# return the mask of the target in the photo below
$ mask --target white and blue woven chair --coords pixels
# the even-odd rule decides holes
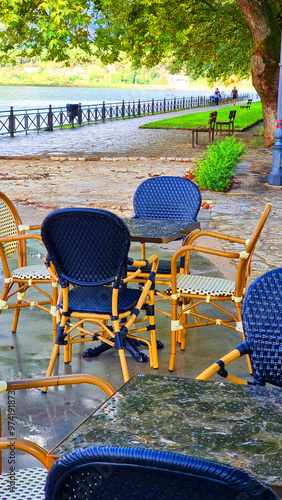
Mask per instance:
[[[254,251],[271,209],[271,204],[267,204],[262,213],[249,239],[244,239],[210,231],[201,231],[196,234],[187,236],[184,246],[173,255],[171,265],[171,279],[172,283],[171,294],[172,311],[171,316],[171,354],[169,366],[170,371],[174,370],[176,355],[176,348],[177,340],[181,345],[181,350],[185,350],[186,346],[187,332],[191,328],[211,325],[227,327],[239,331],[245,341],[242,323],[241,310],[247,287],[247,281],[251,271],[251,263]],[[205,276],[193,269],[193,275],[190,269],[194,252],[198,254],[217,256],[220,270],[220,260],[228,258],[237,266],[236,281],[215,277]],[[227,241],[237,244],[235,251],[226,251],[214,249],[213,239]],[[182,254],[185,258],[184,273],[177,274],[177,260]],[[204,236],[210,238],[210,244],[204,248],[199,245],[199,239]],[[231,302],[235,306],[232,313],[225,305]],[[240,244],[242,251],[236,250]],[[207,310],[207,305],[212,306]],[[249,369],[250,371],[250,364],[248,359]]]
[[[12,332],[16,334],[20,311],[21,309],[33,306],[51,314],[53,318],[53,336],[55,341],[56,335],[56,317],[55,319],[57,296],[57,288],[53,287],[52,292],[46,290],[46,284],[51,284],[52,280],[43,262],[38,264],[28,265],[27,252],[27,240],[37,240],[41,241],[41,235],[29,232],[39,230],[40,226],[23,225],[20,217],[15,207],[12,202],[7,196],[0,192],[0,256],[2,263],[4,278],[4,285],[0,302],[0,314],[5,310],[12,309],[15,311],[12,327]],[[14,270],[8,261],[17,255],[17,266]],[[36,301],[30,292],[38,292],[39,299]]]

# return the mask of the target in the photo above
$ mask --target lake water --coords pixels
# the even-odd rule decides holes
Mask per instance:
[[[80,103],[83,105],[99,103],[103,101],[110,102],[141,100],[146,100],[179,97],[184,97],[203,95],[209,96],[214,94],[212,90],[189,90],[145,89],[92,88],[62,87],[42,87],[20,86],[0,86],[0,111],[8,111],[12,105],[14,110],[23,109],[35,109],[49,106],[56,107],[64,106],[68,103]]]

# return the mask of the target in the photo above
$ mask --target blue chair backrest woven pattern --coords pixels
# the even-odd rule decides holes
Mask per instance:
[[[139,185],[135,193],[133,203],[134,205],[135,217],[142,218],[180,220],[195,220],[199,211],[201,203],[201,195],[197,185],[185,178],[169,176],[162,176],[148,179]]]
[[[68,208],[54,211],[47,216],[42,224],[41,235],[49,256],[55,267],[59,277],[77,285],[94,286],[99,284],[110,283],[116,277],[124,277],[126,272],[127,258],[130,245],[130,233],[123,221],[112,213],[102,210],[83,208]]]
[[[250,286],[243,303],[242,313],[243,317],[243,326],[246,340],[250,348],[250,356],[252,364],[254,380],[261,384],[268,382],[277,386],[282,387],[282,269],[280,268],[275,270],[268,272],[259,278]]]
[[[48,474],[45,490],[46,500],[72,499],[77,498],[91,500],[95,499],[104,500],[124,500],[125,498],[137,500],[160,500],[164,499],[183,500],[252,500],[274,500],[278,499],[272,490],[244,471],[227,466],[186,456],[156,451],[133,448],[101,447],[92,447],[77,450],[70,454],[57,460]]]

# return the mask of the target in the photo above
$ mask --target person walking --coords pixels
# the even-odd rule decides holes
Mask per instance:
[[[236,87],[235,85],[231,92],[231,94],[233,101],[233,105],[236,105],[236,100],[238,97],[238,92],[236,88]]]
[[[214,97],[215,105],[218,106],[220,98],[221,98],[221,96],[220,92],[218,88],[217,87],[214,93]]]

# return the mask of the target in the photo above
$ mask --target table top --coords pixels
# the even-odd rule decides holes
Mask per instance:
[[[200,227],[200,223],[196,221],[182,220],[151,219],[150,219],[132,218],[128,219],[123,219],[127,226],[130,232],[132,241],[137,241],[143,243],[149,242],[158,243],[168,243],[182,237],[184,233],[188,233]]]
[[[136,375],[119,390],[55,448],[49,454],[62,456],[80,447],[100,445],[131,446],[173,452],[227,464],[244,469],[271,485],[282,486],[282,392],[279,388],[250,386],[241,386],[224,382],[208,382],[165,376]]]

